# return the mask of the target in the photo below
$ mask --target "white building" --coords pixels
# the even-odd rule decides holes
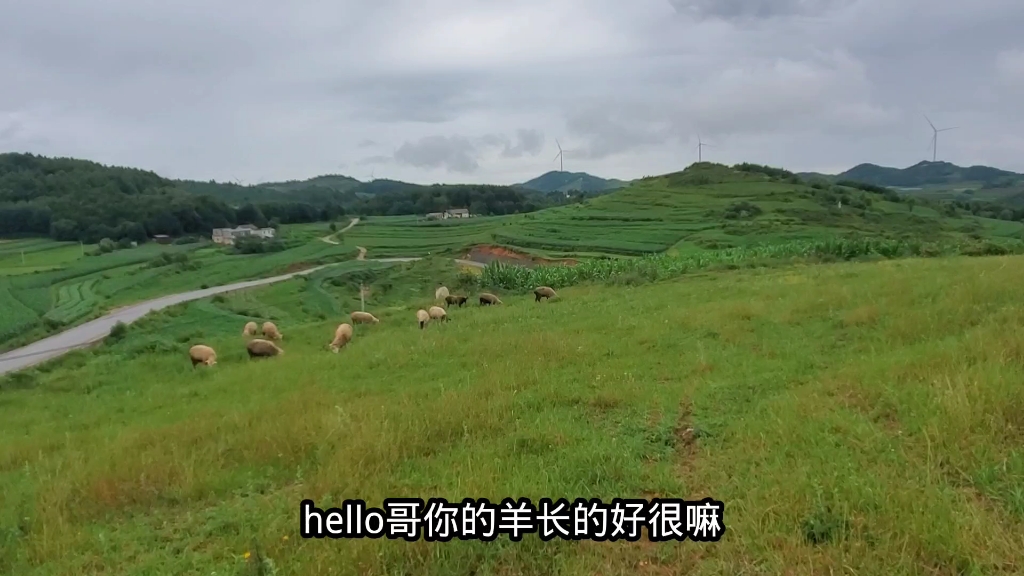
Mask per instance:
[[[451,209],[443,212],[429,213],[425,215],[428,220],[440,220],[452,218],[469,218],[471,215],[468,209]]]
[[[251,224],[247,224],[233,228],[220,228],[212,230],[212,242],[221,244],[233,245],[235,238],[246,236],[256,236],[266,239],[275,237],[275,230],[269,227],[265,228],[259,228]]]

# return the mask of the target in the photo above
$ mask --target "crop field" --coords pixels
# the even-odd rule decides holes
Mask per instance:
[[[287,228],[283,236],[288,248],[279,252],[243,255],[227,255],[224,248],[205,243],[174,245],[144,244],[136,248],[120,250],[104,254],[82,256],[82,248],[76,243],[70,246],[45,240],[18,240],[0,244],[0,264],[11,265],[8,269],[0,268],[0,309],[9,310],[9,314],[0,315],[0,350],[12,348],[95,316],[107,309],[164,295],[292,271],[322,263],[352,259],[356,252],[354,247],[328,244],[317,239],[320,231],[307,226],[294,235]],[[19,267],[23,248],[27,263],[47,261],[46,268],[28,273]]]
[[[951,257],[700,272],[684,278],[630,286],[585,285],[563,288],[558,299],[537,304],[530,296],[502,293],[503,306],[451,308],[452,322],[419,330],[412,313],[432,298],[433,279],[454,273],[438,259],[368,271],[356,262],[320,280],[343,312],[352,308],[352,285],[393,286],[387,299],[372,299],[366,308],[383,319],[379,325],[357,326],[354,341],[336,356],[324,349],[342,315],[321,319],[305,298],[311,278],[185,304],[141,321],[102,347],[0,380],[0,573],[23,574],[517,574],[1019,574],[1024,543],[1024,336],[1005,327],[1024,323],[1024,255],[971,258]],[[725,502],[723,539],[716,544],[639,542],[543,541],[529,533],[520,541],[426,543],[375,539],[303,540],[298,533],[299,501],[310,497],[323,509],[357,497],[373,507],[398,496],[424,498],[569,498],[712,498]],[[284,357],[248,361],[240,331],[246,320],[269,317],[283,330]],[[218,365],[191,369],[186,349],[200,341],[218,349]]]
[[[477,217],[464,220],[428,221],[414,217],[386,217],[374,216],[359,223],[343,235],[346,242],[367,248],[367,258],[379,258],[421,256],[446,252],[454,253],[472,245],[492,242],[491,233],[510,221],[510,217]]]
[[[83,251],[94,249],[92,245],[84,247],[77,243],[56,242],[48,239],[37,239],[33,238],[0,243],[0,275],[12,276],[50,270],[59,268],[82,257]]]
[[[368,248],[368,257],[415,256],[443,251],[455,252],[474,244],[495,244],[553,257],[638,256],[669,251],[686,253],[763,244],[821,240],[839,233],[932,241],[951,240],[970,234],[992,237],[1020,238],[1024,230],[1022,223],[978,218],[968,214],[949,217],[922,203],[910,208],[905,203],[888,201],[880,195],[852,189],[823,190],[756,173],[745,173],[714,166],[697,166],[680,173],[643,180],[621,190],[576,204],[526,214],[431,223],[414,217],[374,217],[345,234],[354,244]]]

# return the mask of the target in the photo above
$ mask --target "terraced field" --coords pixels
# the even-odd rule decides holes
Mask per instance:
[[[105,254],[82,256],[83,248],[77,244],[68,245],[45,240],[19,240],[0,243],[0,261],[9,268],[0,269],[0,310],[10,311],[0,316],[0,350],[6,350],[97,315],[105,309],[164,295],[255,278],[312,266],[317,263],[354,258],[355,246],[333,245],[317,240],[328,227],[305,225],[294,234],[286,227],[282,234],[288,249],[279,252],[245,255],[227,254],[224,248],[205,243],[178,245],[161,245],[153,243]],[[29,264],[50,266],[46,270],[29,272]],[[25,250],[25,266],[21,266],[21,250]],[[159,260],[164,255],[172,256],[171,260]],[[327,301],[321,300],[317,306],[325,306]]]
[[[935,207],[919,203],[914,206],[890,200],[880,194],[844,187],[822,188],[763,173],[738,171],[715,165],[695,165],[683,172],[639,181],[627,188],[579,203],[528,214],[433,223],[410,217],[375,217],[346,233],[355,244],[369,248],[369,257],[414,256],[440,251],[457,252],[474,243],[488,243],[554,257],[637,256],[671,250],[687,252],[778,242],[817,240],[843,233],[938,241],[969,235],[1019,238],[1024,231],[1022,223],[978,218],[965,213],[952,217],[940,213]]]

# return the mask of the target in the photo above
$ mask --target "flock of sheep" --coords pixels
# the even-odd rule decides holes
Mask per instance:
[[[274,323],[265,321],[261,327],[255,322],[250,321],[244,327],[242,336],[252,338],[245,344],[249,358],[268,357],[276,356],[285,352],[274,341],[283,340],[283,336]],[[355,311],[350,314],[352,324],[342,323],[336,328],[333,340],[327,345],[334,354],[351,341],[353,334],[353,324],[368,323],[379,323],[379,319],[369,313],[361,311]],[[197,344],[190,348],[189,353],[193,369],[199,364],[211,366],[216,364],[216,351],[208,345]],[[421,309],[416,312],[417,322],[422,330],[431,321],[450,321],[444,307],[436,305],[426,310]],[[452,295],[443,284],[435,292],[435,301],[442,301],[449,306],[456,305],[461,308],[468,300],[468,296]],[[549,287],[543,286],[534,290],[535,302],[557,296],[555,291]],[[479,295],[480,306],[503,304],[496,295],[484,292]],[[255,338],[261,330],[263,338]]]

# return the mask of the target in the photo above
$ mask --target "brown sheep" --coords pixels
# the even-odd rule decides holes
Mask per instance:
[[[283,335],[279,331],[275,324],[268,321],[263,324],[262,328],[262,332],[265,337],[271,340],[283,340]]]
[[[284,350],[280,349],[277,345],[270,341],[262,339],[253,339],[247,343],[246,348],[250,359],[256,357],[270,357],[284,354]]]
[[[243,330],[243,336],[255,336],[258,331],[258,326],[255,322],[249,321],[251,322],[246,323]]]
[[[421,309],[417,311],[416,316],[421,329],[423,329],[427,323],[431,318],[428,312]]]
[[[444,308],[437,306],[431,306],[428,313],[431,319],[432,320],[447,321],[451,320],[447,316]]]
[[[193,368],[195,368],[197,364],[203,364],[208,366],[212,366],[216,364],[216,353],[211,347],[204,345],[194,345],[189,350],[189,354]]]
[[[481,293],[479,297],[479,301],[481,306],[485,305],[502,304],[501,300],[496,296],[492,294],[488,293]]]
[[[551,288],[546,286],[542,286],[534,289],[535,298],[535,302],[539,302],[543,298],[549,299],[556,296],[556,292]]]
[[[350,314],[350,317],[353,323],[379,323],[379,319],[369,313],[361,311],[355,311]]]
[[[445,286],[441,285],[435,292],[435,300],[442,300],[449,296],[449,291]]]
[[[457,304],[460,308],[466,303],[468,299],[466,296],[454,295],[449,295],[445,297],[446,304],[450,306]]]
[[[351,341],[353,333],[353,326],[344,322],[337,327],[333,341],[331,342],[329,346],[332,352],[336,353],[348,343]]]

